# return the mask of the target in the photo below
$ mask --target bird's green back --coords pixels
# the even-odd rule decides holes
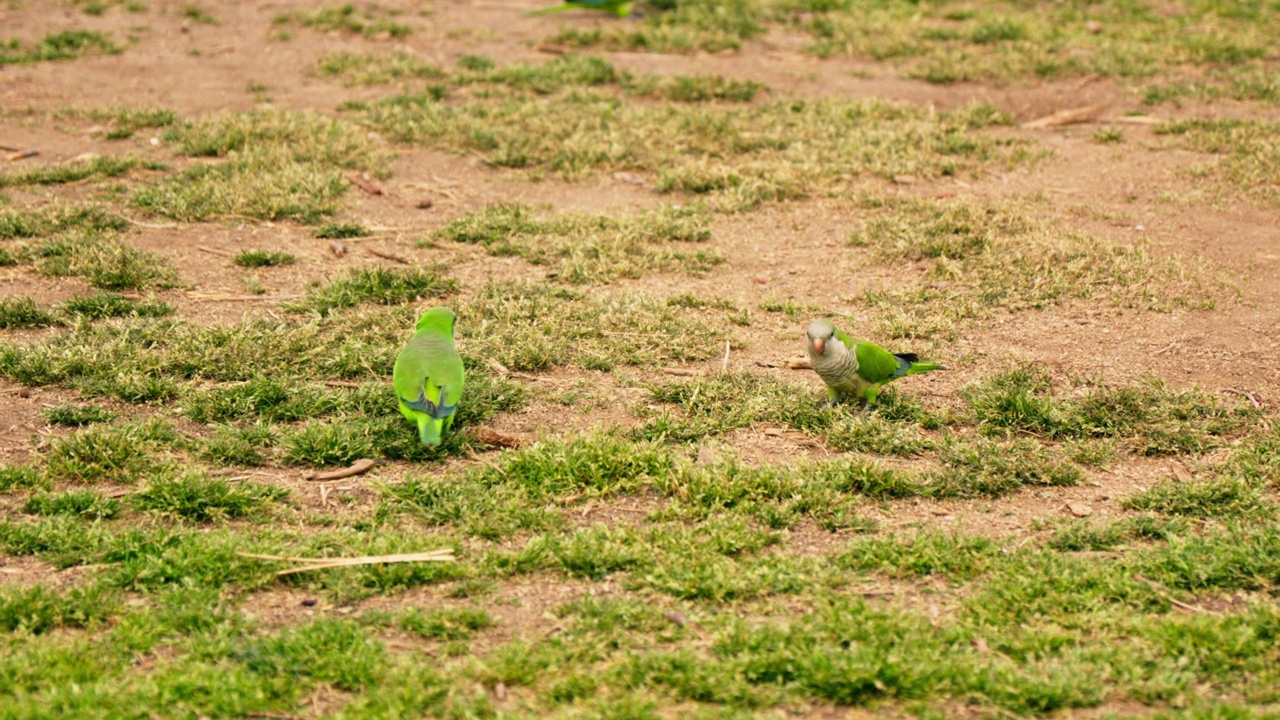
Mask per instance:
[[[877,383],[887,382],[897,376],[902,366],[898,358],[885,349],[871,342],[863,340],[857,340],[854,345],[853,350],[858,363],[858,374],[868,382]]]
[[[446,405],[454,405],[461,397],[464,374],[463,364],[456,351],[451,333],[435,328],[427,328],[418,332],[410,341],[397,359],[393,376],[393,384],[398,397],[406,401],[416,401],[426,392],[428,400]],[[444,388],[444,397],[442,401],[435,397],[435,388]]]

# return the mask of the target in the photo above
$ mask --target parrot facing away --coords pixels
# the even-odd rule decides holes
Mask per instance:
[[[570,0],[560,5],[531,12],[527,14],[532,16],[574,10],[597,10],[614,13],[621,18],[625,18],[630,14],[632,6],[632,0]]]
[[[450,308],[437,307],[429,310],[419,319],[414,336],[397,356],[393,371],[393,383],[401,414],[407,419],[417,425],[421,441],[425,446],[435,447],[440,443],[442,433],[450,427],[463,390],[464,370],[462,361],[455,348],[454,331],[456,316]]]
[[[813,320],[807,330],[809,359],[812,367],[828,387],[829,403],[834,404],[844,396],[860,397],[869,405],[874,404],[882,387],[886,384],[902,376],[946,368],[935,363],[920,363],[916,354],[910,353],[895,354],[869,341],[850,338],[826,320]]]

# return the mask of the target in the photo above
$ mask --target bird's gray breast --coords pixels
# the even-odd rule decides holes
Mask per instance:
[[[858,365],[855,355],[844,348],[843,344],[833,340],[828,346],[828,352],[821,355],[810,354],[812,367],[825,383],[832,386],[838,385],[850,377],[857,369]]]

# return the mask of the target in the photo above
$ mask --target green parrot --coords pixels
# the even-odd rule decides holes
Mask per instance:
[[[560,5],[527,13],[529,15],[539,15],[574,10],[599,10],[613,13],[623,19],[630,14],[632,6],[632,0],[569,0]]]
[[[809,359],[812,367],[828,387],[829,403],[834,404],[844,396],[860,397],[869,405],[874,404],[883,385],[903,376],[946,368],[934,363],[920,363],[916,354],[908,353],[894,354],[869,341],[850,338],[825,320],[813,320],[807,330]]]
[[[439,445],[443,431],[449,428],[463,391],[464,371],[462,361],[455,348],[454,331],[456,316],[451,309],[442,306],[428,310],[418,321],[415,334],[397,357],[393,372],[393,382],[401,415],[418,426],[421,443],[433,447]]]

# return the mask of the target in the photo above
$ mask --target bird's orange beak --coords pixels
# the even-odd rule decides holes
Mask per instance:
[[[812,338],[812,345],[813,349],[816,354],[823,354],[825,347],[825,340],[821,338]]]

